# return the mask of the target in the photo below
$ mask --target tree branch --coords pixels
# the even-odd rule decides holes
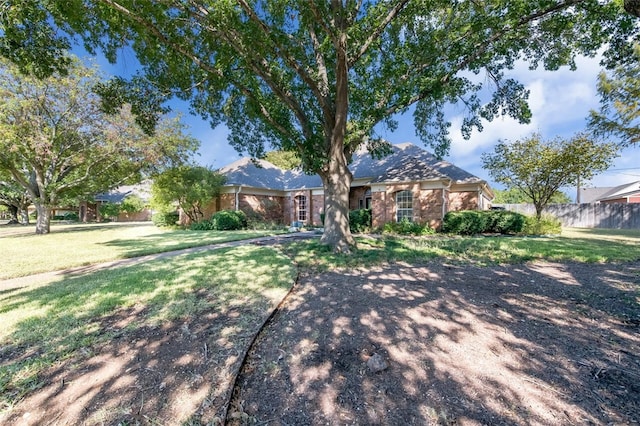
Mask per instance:
[[[356,55],[350,58],[348,63],[351,68],[367,51],[373,42],[378,39],[384,30],[387,26],[408,3],[411,0],[402,0],[394,6],[380,23],[371,33],[365,41]]]

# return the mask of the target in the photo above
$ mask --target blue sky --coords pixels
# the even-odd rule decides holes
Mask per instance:
[[[453,144],[446,160],[488,181],[495,186],[481,164],[480,157],[483,152],[490,152],[499,140],[515,140],[525,137],[533,132],[540,132],[545,140],[558,136],[568,138],[586,129],[586,120],[591,109],[599,109],[599,99],[596,88],[598,74],[601,70],[598,58],[578,58],[576,72],[566,67],[554,72],[539,70],[529,70],[526,64],[519,64],[508,76],[513,77],[525,85],[530,92],[529,101],[532,112],[531,124],[523,125],[510,118],[497,118],[492,122],[485,122],[483,132],[474,132],[469,140],[463,140],[459,130],[463,114],[452,111],[450,117],[452,121],[451,133]],[[227,144],[227,129],[223,126],[212,129],[207,122],[189,114],[188,103],[175,101],[170,104],[174,113],[181,113],[193,136],[202,142],[196,162],[218,168],[237,160],[241,156]],[[583,186],[614,186],[640,180],[640,166],[637,161],[639,146],[624,149],[609,170],[595,177]],[[411,113],[398,117],[399,125],[395,132],[382,131],[378,134],[394,144],[410,142],[423,146],[415,134]],[[101,59],[97,60],[105,74],[130,76],[139,64],[132,53],[123,53],[115,66]],[[575,198],[575,188],[564,188],[565,193]]]

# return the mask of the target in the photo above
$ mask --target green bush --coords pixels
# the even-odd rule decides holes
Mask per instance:
[[[98,209],[101,216],[105,219],[113,218],[118,216],[120,212],[120,206],[119,204],[107,202],[108,203],[101,204]]]
[[[526,216],[516,212],[497,210],[482,212],[488,214],[488,223],[486,232],[505,234],[517,234],[521,232],[525,224]]]
[[[362,233],[367,232],[371,230],[372,222],[372,216],[371,209],[361,209],[357,210],[353,210],[349,212],[349,223],[351,232],[356,233]]]
[[[176,225],[180,215],[176,212],[159,212],[152,215],[152,221],[156,226],[161,227],[170,227]]]
[[[247,226],[247,219],[245,213],[241,211],[227,210],[223,210],[214,214],[211,219],[213,229],[218,230],[234,230],[245,229]]]
[[[442,228],[443,232],[464,235],[472,235],[485,232],[488,227],[489,217],[485,212],[468,210],[469,211],[463,211],[449,212],[444,216]]]
[[[384,225],[383,229],[383,233],[391,234],[408,235],[418,235],[416,236],[434,234],[435,230],[431,228],[428,224],[424,223],[411,222],[404,218],[401,222],[389,222]]]
[[[199,231],[206,231],[215,230],[214,228],[213,221],[211,220],[200,220],[202,221],[198,222],[191,223],[189,228],[190,230]]]
[[[535,216],[527,216],[521,234],[524,235],[556,235],[561,233],[561,222],[556,218],[552,216],[544,215],[538,221]]]
[[[521,232],[524,226],[526,217],[519,213],[507,211],[490,210],[488,211],[470,211],[464,211],[450,212],[445,215],[442,228],[443,232],[464,235],[471,235],[485,233],[516,234]]]

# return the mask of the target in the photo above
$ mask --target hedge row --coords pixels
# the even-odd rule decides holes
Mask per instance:
[[[526,216],[516,212],[496,210],[480,211],[470,211],[462,211],[450,212],[445,215],[442,228],[443,232],[464,235],[471,235],[484,233],[517,234],[522,232],[526,222]]]

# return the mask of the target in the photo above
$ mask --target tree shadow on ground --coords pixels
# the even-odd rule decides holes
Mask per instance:
[[[520,265],[483,267],[430,263],[422,265],[396,264],[347,272],[331,272],[305,277],[279,313],[263,333],[243,371],[233,405],[234,418],[272,425],[303,424],[493,424],[626,424],[640,421],[640,262],[620,264],[536,263]],[[365,363],[375,352],[389,361],[389,369],[373,374]]]
[[[271,248],[244,247],[205,254],[178,257],[84,275],[66,276],[51,284],[5,295],[0,300],[3,311],[7,313],[26,303],[39,314],[18,322],[0,352],[0,403],[17,405],[0,418],[2,424],[179,424],[190,419],[215,422],[223,417],[237,369],[252,338],[292,284],[293,271],[288,260]],[[41,364],[50,366],[42,371]]]

